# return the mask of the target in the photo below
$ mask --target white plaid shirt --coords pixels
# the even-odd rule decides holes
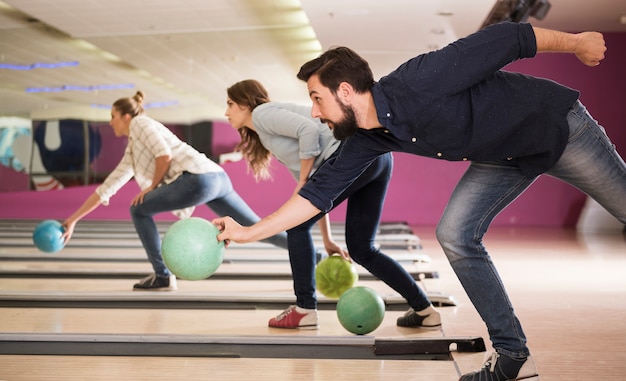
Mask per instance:
[[[139,115],[131,121],[128,142],[123,158],[116,167],[96,190],[103,205],[109,205],[109,199],[119,191],[133,176],[142,190],[147,188],[151,185],[155,169],[155,158],[160,156],[171,155],[170,166],[163,179],[163,183],[168,184],[174,181],[185,171],[196,174],[224,171],[221,167],[203,154],[179,139],[172,131],[159,122],[144,115]],[[187,217],[192,214],[194,207],[172,212],[180,218]]]

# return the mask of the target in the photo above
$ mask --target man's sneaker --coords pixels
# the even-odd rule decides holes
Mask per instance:
[[[177,289],[176,278],[173,274],[168,277],[159,277],[155,275],[157,274],[153,274],[141,280],[133,286],[133,290],[138,291],[172,291]]]
[[[288,308],[276,317],[269,320],[269,327],[277,328],[298,329],[318,329],[318,318],[317,311],[312,309],[303,309],[294,305]]]
[[[539,377],[537,373],[535,364],[531,356],[524,359],[519,360],[494,352],[485,363],[482,369],[461,376],[460,381],[538,381]]]
[[[402,316],[397,319],[397,325],[403,327],[417,328],[430,329],[439,329],[441,326],[441,318],[439,312],[435,310],[431,305],[425,309],[421,311],[416,312],[411,308]]]

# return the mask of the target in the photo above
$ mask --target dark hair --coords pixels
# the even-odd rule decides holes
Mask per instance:
[[[252,79],[248,79],[236,83],[227,89],[227,95],[231,100],[239,105],[249,107],[251,111],[259,105],[266,103],[270,101],[268,93],[264,86],[259,81]]]
[[[121,98],[114,102],[113,106],[121,115],[128,114],[134,117],[143,113],[144,111],[143,107],[144,93],[140,90],[135,93],[134,97],[129,97]]]
[[[241,151],[244,158],[253,172],[256,180],[272,178],[269,170],[271,163],[271,152],[263,146],[257,133],[249,127],[243,126],[237,130],[242,140],[235,146],[235,151]],[[271,102],[267,91],[261,83],[252,79],[248,79],[236,83],[227,89],[228,98],[240,106],[248,107],[251,113],[258,105]]]
[[[318,57],[302,65],[296,77],[305,82],[313,75],[317,75],[321,84],[330,89],[332,93],[336,92],[341,82],[346,82],[350,84],[357,93],[364,93],[368,91],[374,83],[373,75],[368,63],[354,51],[346,47],[336,47],[328,50]]]

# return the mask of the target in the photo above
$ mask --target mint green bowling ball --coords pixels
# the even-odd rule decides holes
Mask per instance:
[[[219,230],[211,222],[199,217],[193,217],[176,221],[166,232],[162,241],[162,255],[165,263],[169,270],[178,278],[186,280],[201,280],[210,277],[219,267],[223,261],[225,248],[224,242],[216,240]]]
[[[361,286],[357,286],[350,289],[343,293],[337,303],[336,310],[339,322],[345,329],[352,333],[359,335],[365,335],[375,330],[383,322],[385,311],[385,305],[383,300],[376,291],[370,288]]]

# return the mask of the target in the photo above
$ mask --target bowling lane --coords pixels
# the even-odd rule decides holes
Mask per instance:
[[[170,292],[132,291],[133,281],[126,279],[20,278],[7,278],[0,282],[0,306],[11,307],[52,307],[59,306],[79,308],[162,308],[205,309],[209,308],[248,309],[284,308],[295,303],[291,279],[265,280],[261,281],[252,279],[232,280],[211,279],[200,281],[192,281],[178,280],[178,290]],[[384,283],[377,280],[359,280],[357,285],[370,287],[378,291],[390,310],[402,311],[407,309],[406,301]],[[434,291],[429,291],[428,287],[422,285],[435,305],[456,305],[456,301],[453,297]],[[319,309],[334,309],[336,300],[319,295]],[[435,282],[439,280],[425,280]]]
[[[255,245],[233,245],[226,250],[225,261],[209,280],[188,283],[179,280],[179,290],[173,294],[141,295],[132,291],[132,284],[152,271],[132,231],[127,231],[133,227],[127,222],[107,222],[99,221],[83,226],[85,240],[89,236],[93,236],[87,245],[68,246],[58,253],[48,254],[38,252],[29,241],[29,222],[5,222],[13,227],[13,233],[22,244],[10,245],[4,239],[0,251],[0,277],[4,278],[0,285],[3,306],[31,306],[50,307],[56,305],[79,307],[105,307],[150,308],[161,303],[163,308],[205,308],[202,304],[220,309],[226,304],[230,308],[268,308],[293,304],[292,280],[287,253],[270,245],[259,243]],[[438,272],[429,269],[429,259],[419,252],[406,249],[389,251],[422,286],[430,295],[436,305],[455,305],[454,298],[437,292]],[[378,280],[372,286],[385,288],[386,302],[395,309],[405,309],[405,302]],[[357,271],[362,282],[377,280],[369,272],[357,265]],[[389,231],[407,233],[399,229],[407,226],[384,225],[384,235],[392,241]],[[332,308],[335,302],[321,299],[322,305]],[[236,280],[237,282],[215,283],[223,280]],[[162,224],[160,228],[165,231],[168,226]],[[286,281],[278,286],[274,281]],[[415,240],[419,239],[409,234]]]
[[[356,337],[341,326],[334,311],[319,311],[320,330],[286,330],[267,327],[267,321],[282,311],[277,309],[234,310],[134,309],[111,309],[21,308],[0,308],[0,318],[3,323],[3,333],[12,333],[121,334],[151,334],[241,336],[277,335],[300,336],[339,336]],[[439,331],[421,331],[395,326],[395,320],[403,313],[399,311],[387,311],[383,323],[370,335],[380,337],[439,337],[443,334]]]
[[[16,260],[2,261],[0,265],[0,277],[28,277],[55,278],[61,277],[72,278],[141,278],[151,273],[152,270],[147,260],[128,262],[123,260],[117,261],[99,261],[77,260],[58,261],[54,260]],[[256,262],[248,261],[225,261],[209,279],[262,279],[266,278],[277,279],[291,279],[291,270],[287,261],[264,261],[260,259]],[[438,273],[430,269],[427,264],[421,265],[407,261],[400,264],[417,280],[438,277]],[[375,279],[370,273],[359,265],[355,264],[360,279]]]
[[[335,311],[319,311],[320,330],[286,330],[271,328],[266,325],[268,319],[281,310],[257,310],[253,311],[235,310],[140,310],[92,309],[88,310],[53,308],[41,309],[18,308],[0,308],[0,318],[12,321],[0,336],[0,354],[43,354],[76,355],[87,353],[98,355],[141,355],[264,358],[329,358],[387,360],[452,360],[451,346],[456,345],[458,350],[464,352],[485,352],[483,338],[445,337],[442,330],[426,331],[397,327],[394,322],[401,313],[387,312],[381,325],[367,335],[354,335],[341,326]]]
[[[252,379],[256,381],[331,380],[358,380],[381,381],[415,380],[446,381],[458,379],[458,374],[453,364],[448,361],[425,361],[403,360],[394,361],[376,360],[363,360],[309,359],[195,358],[127,356],[40,356],[4,355],[0,358],[0,366],[3,378],[13,381],[50,381],[53,374],[55,380],[84,380],[99,381],[122,380],[203,380],[238,381]]]
[[[69,336],[96,341],[116,335],[129,342],[120,344],[121,353],[134,350],[131,341],[163,335],[169,346],[178,339],[209,340],[213,337],[226,337],[267,344],[261,351],[278,358],[256,358],[222,359],[209,356],[199,363],[195,357],[176,358],[169,348],[163,356],[156,353],[147,356],[69,356],[61,350],[53,356],[0,355],[0,366],[5,365],[3,374],[22,374],[28,367],[11,363],[12,358],[23,364],[38,358],[37,369],[53,366],[55,376],[61,375],[64,365],[70,374],[75,362],[74,375],[81,379],[95,379],[104,373],[90,370],[125,366],[124,378],[135,371],[148,378],[151,370],[170,366],[174,368],[157,373],[159,377],[165,374],[175,374],[176,368],[184,367],[186,379],[193,379],[193,364],[198,364],[198,379],[214,378],[224,380],[240,380],[250,378],[250,366],[264,370],[261,375],[254,371],[254,379],[290,380],[297,378],[326,380],[341,375],[354,379],[387,380],[406,378],[406,374],[417,374],[430,380],[446,380],[458,378],[458,373],[452,361],[361,360],[353,359],[348,362],[336,359],[305,358],[291,359],[279,358],[283,354],[270,352],[277,340],[298,339],[332,341],[325,354],[332,357],[334,351],[344,352],[344,348],[331,343],[340,340],[357,338],[338,324],[333,302],[320,296],[320,329],[316,331],[280,330],[267,327],[267,321],[295,301],[286,251],[263,245],[234,245],[227,250],[224,263],[212,278],[202,281],[178,281],[178,290],[174,292],[134,292],[130,290],[135,281],[151,272],[143,252],[133,237],[126,236],[116,223],[110,229],[120,229],[120,235],[108,233],[85,242],[52,255],[35,252],[25,241],[28,237],[14,245],[0,245],[0,269],[0,273],[16,273],[1,278],[0,288],[3,298],[31,294],[55,298],[42,309],[25,306],[0,306],[0,318],[12,322],[3,335],[24,335],[24,342],[35,336],[52,335],[52,345],[62,349]],[[395,321],[406,309],[405,301],[383,283],[371,278],[370,274],[357,266],[360,277],[358,285],[374,288],[389,303],[383,324],[369,335],[378,339],[432,341],[448,340],[442,331],[417,331],[396,326]],[[428,255],[404,245],[417,243],[416,236],[403,233],[387,237],[391,249],[386,252],[395,257],[411,274],[430,273],[436,277],[414,276],[424,289],[436,295],[440,285],[437,272],[431,268]],[[94,305],[87,308],[63,308],[60,302],[74,297],[123,299],[123,304],[111,303],[104,309]],[[214,296],[228,299],[273,300],[273,303],[245,305],[245,309],[208,307]],[[170,302],[185,299],[194,301],[191,307]],[[454,309],[442,309],[444,314],[454,314]],[[229,368],[223,372],[211,368],[221,366]],[[20,271],[33,274],[19,277]],[[200,364],[211,364],[209,371]],[[441,295],[443,300],[449,300],[448,295]],[[114,373],[106,371],[107,379]],[[25,379],[37,380],[36,375]],[[425,359],[434,359],[430,353]],[[96,343],[94,350],[102,347]],[[337,370],[328,374],[327,369]]]

